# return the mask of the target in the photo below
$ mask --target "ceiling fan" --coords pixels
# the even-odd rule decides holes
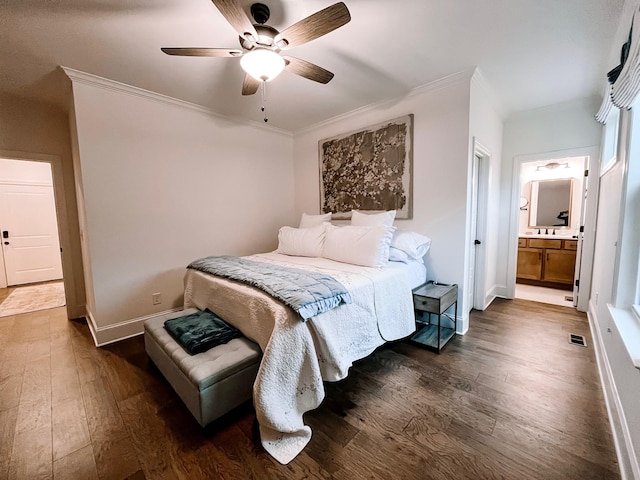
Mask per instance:
[[[281,32],[266,24],[270,16],[269,6],[259,3],[251,4],[251,13],[256,23],[253,24],[242,8],[238,0],[211,0],[225,18],[238,33],[241,49],[223,48],[160,48],[167,55],[218,57],[240,57],[241,65],[246,73],[242,88],[242,95],[251,95],[256,93],[260,85],[275,78],[283,69],[308,79],[325,84],[333,78],[334,74],[326,69],[304,60],[286,55],[281,55],[280,52],[306,43],[322,36],[348,23],[351,18],[349,11],[343,2],[336,3],[305,18],[290,26]]]

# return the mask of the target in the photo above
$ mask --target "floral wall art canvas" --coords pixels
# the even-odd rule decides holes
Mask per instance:
[[[396,219],[412,219],[413,113],[405,116],[371,126],[361,130],[319,141],[321,196],[321,212],[334,212],[333,219],[348,218],[352,210],[397,210]]]

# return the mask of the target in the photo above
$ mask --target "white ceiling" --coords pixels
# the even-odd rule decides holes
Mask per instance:
[[[285,72],[267,86],[268,124],[293,132],[357,108],[403,96],[413,89],[443,77],[478,66],[500,100],[505,114],[601,93],[612,43],[623,6],[622,0],[345,0],[353,20],[338,30],[286,53],[310,61],[335,73],[334,79],[325,86]],[[0,0],[0,92],[64,105],[68,104],[68,83],[58,64],[201,105],[228,116],[261,122],[260,95],[244,97],[240,94],[243,75],[238,59],[166,56],[159,47],[238,47],[238,36],[209,0]],[[261,0],[272,9],[268,24],[280,30],[336,1],[329,0]],[[248,13],[251,0],[240,0]]]

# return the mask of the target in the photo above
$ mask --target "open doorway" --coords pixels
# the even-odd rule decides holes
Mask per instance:
[[[1,239],[0,272],[0,317],[21,314],[65,305],[65,297],[58,227],[54,194],[51,164],[47,162],[20,160],[0,158],[0,235]]]
[[[565,156],[545,157],[518,162],[519,176],[513,180],[518,182],[519,199],[517,207],[517,248],[515,252],[515,281],[513,298],[518,298],[570,307],[578,305],[578,288],[581,265],[582,239],[585,211],[586,178],[585,173],[588,169],[589,155]]]
[[[573,277],[573,304],[581,312],[587,311],[591,285],[591,276],[593,265],[593,253],[595,245],[595,230],[598,190],[599,149],[595,146],[561,151],[519,156],[514,158],[511,197],[511,214],[509,222],[509,242],[506,298],[515,298],[518,255],[522,247],[545,249],[547,244],[530,246],[526,231],[532,232],[529,237],[537,235],[543,237],[548,234],[550,238],[540,240],[562,240],[563,248],[556,250],[569,250],[575,248],[575,269]],[[582,188],[575,188],[572,194],[572,201],[580,205],[579,222],[566,226],[556,226],[552,229],[532,227],[528,224],[530,201],[530,187],[525,186],[522,174],[526,165],[534,164],[537,171],[554,170],[554,165],[547,169],[544,165],[538,170],[538,166],[553,163],[562,164],[567,158],[580,158],[584,169],[573,173],[582,180]],[[546,258],[546,251],[531,252],[531,256],[538,252],[538,258]],[[588,169],[597,173],[588,176]],[[558,233],[570,233],[561,238]],[[550,248],[550,260],[555,252]],[[565,165],[559,165],[555,167],[565,169]],[[523,236],[527,242],[525,246],[522,242]],[[524,227],[524,235],[520,236]],[[573,207],[572,212],[578,210]]]

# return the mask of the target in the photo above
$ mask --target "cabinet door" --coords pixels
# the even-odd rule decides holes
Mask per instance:
[[[542,260],[543,250],[536,248],[518,248],[517,269],[517,277],[525,279],[540,280],[542,272]]]
[[[545,255],[545,260],[543,280],[553,282],[568,284],[572,284],[574,280],[574,276],[576,257],[576,251],[558,250],[553,250],[547,249]]]

